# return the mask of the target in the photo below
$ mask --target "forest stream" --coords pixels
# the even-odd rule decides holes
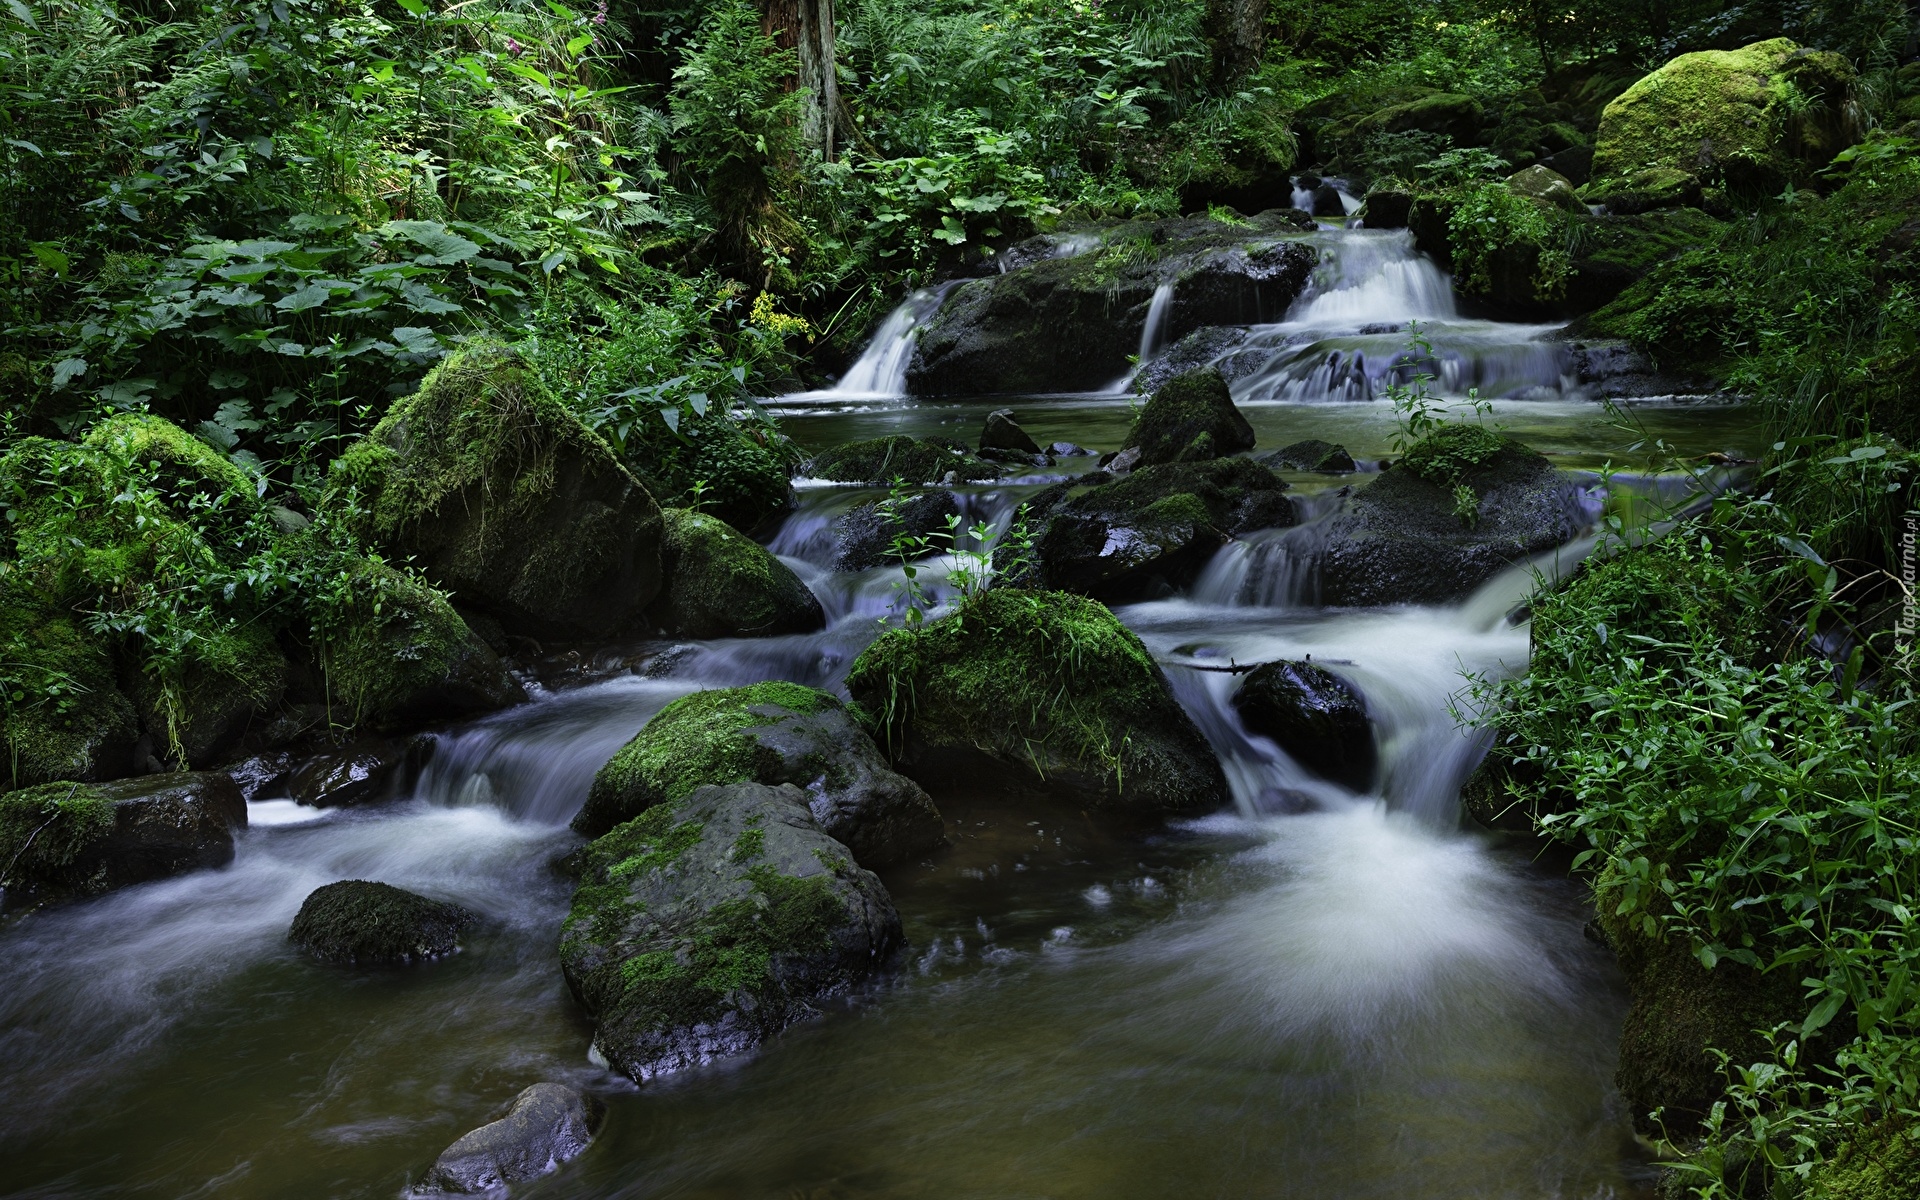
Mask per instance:
[[[1521,439],[1580,480],[1591,526],[1610,490],[1676,495],[1681,479],[1599,472],[1630,443],[1662,438],[1676,455],[1753,455],[1759,435],[1746,409],[1697,396],[1642,396],[1609,409],[1554,326],[1462,316],[1449,279],[1399,231],[1321,226],[1315,277],[1297,301],[1233,345],[1232,393],[1265,450],[1312,437],[1348,448],[1361,476],[1288,472],[1300,524],[1231,540],[1184,593],[1114,607],[1150,650],[1226,770],[1232,806],[1139,831],[1094,820],[1074,806],[1015,803],[963,777],[934,788],[951,847],[883,871],[909,944],[888,972],[748,1055],[638,1086],[589,1060],[590,1027],[568,993],[555,952],[571,886],[551,865],[581,843],[567,828],[599,767],[669,701],[696,690],[782,678],[830,691],[904,599],[899,566],[832,571],[835,518],[886,490],[800,480],[798,504],[767,542],[818,597],[826,629],[776,637],[615,645],[525,666],[532,702],[435,733],[432,754],[386,803],[329,810],[257,795],[231,865],[145,884],[0,928],[0,1194],[10,1197],[287,1197],[398,1195],[451,1140],[532,1080],[558,1080],[606,1102],[606,1122],[589,1154],[512,1192],[519,1197],[1294,1197],[1318,1200],[1598,1200],[1647,1194],[1654,1171],[1612,1081],[1626,995],[1611,953],[1589,934],[1586,891],[1528,847],[1461,830],[1459,791],[1482,754],[1467,683],[1525,669],[1529,592],[1578,563],[1593,536],[1514,565],[1452,606],[1321,607],[1313,561],[1314,518],[1393,451],[1400,416],[1385,392],[1413,336],[1424,337],[1437,395]],[[904,394],[912,337],[942,294],[909,297],[837,388],[769,399],[787,434],[809,449],[889,434],[972,438],[990,411],[1010,407],[1033,438],[1109,451],[1123,442],[1137,398],[1127,391],[918,400]],[[460,903],[484,918],[456,956],[402,970],[340,969],[309,961],[287,942],[287,925],[312,889],[364,877]],[[1305,769],[1243,725],[1230,703],[1238,665],[1283,658],[1322,664],[1364,695],[1381,755],[1376,787],[1357,793]],[[969,517],[1003,533],[1021,501],[1096,462],[1063,454],[1054,465],[955,489]],[[1158,297],[1138,333],[1146,368],[1161,350]]]

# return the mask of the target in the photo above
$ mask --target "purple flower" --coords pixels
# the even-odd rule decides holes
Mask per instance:
[[[515,38],[509,37],[507,40],[507,47],[510,54],[517,56],[521,53],[522,48]]]

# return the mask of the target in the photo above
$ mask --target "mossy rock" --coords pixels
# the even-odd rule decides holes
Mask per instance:
[[[471,911],[380,882],[348,880],[322,886],[307,896],[290,927],[288,939],[320,961],[345,965],[379,965],[407,963],[440,957],[456,951],[462,931],[479,920]]]
[[[611,448],[549,394],[517,351],[490,341],[469,342],[433,370],[414,394],[396,403],[378,425],[334,463],[331,502],[343,505],[350,488],[357,493],[365,531],[395,556],[411,556],[435,584],[452,592],[458,602],[495,616],[509,631],[543,639],[592,641],[644,630],[646,608],[660,589],[661,512],[643,485],[620,463]]]
[[[862,652],[847,677],[848,692],[879,722],[883,740],[901,770],[937,792],[964,780],[974,787],[1007,787],[1113,811],[1148,814],[1208,811],[1226,802],[1228,793],[1220,765],[1196,726],[1176,702],[1160,669],[1139,639],[1098,602],[1069,594],[997,588],[967,599],[953,613],[921,627],[889,630]]]
[[[914,395],[1036,394],[1101,390],[1128,373],[1156,294],[1165,285],[1173,290],[1163,306],[1165,340],[1170,343],[1203,326],[1250,324],[1280,319],[1305,287],[1318,255],[1295,231],[1261,221],[1240,225],[1200,217],[1134,222],[1099,229],[1099,247],[1079,255],[1043,257],[957,286],[921,328],[907,375],[907,389]]]
[[[0,863],[7,874],[0,881],[10,902],[54,900],[96,895],[125,886],[226,864],[234,855],[234,831],[247,825],[246,804],[235,781],[223,772],[151,775],[102,783],[58,781],[0,795]]]
[[[1804,49],[1789,39],[1777,38],[1728,51],[1712,50],[1682,54],[1634,84],[1605,107],[1594,148],[1593,179],[1584,191],[1590,202],[1637,189],[1634,178],[1653,169],[1686,175],[1737,191],[1769,196],[1788,183],[1803,181],[1859,136],[1857,109],[1850,103],[1854,72],[1843,56],[1830,52]]]
[[[770,681],[739,688],[703,691],[679,699],[660,712],[597,773],[585,804],[572,822],[574,830],[594,837],[658,805],[677,803],[699,786],[744,782],[789,783],[808,789],[810,810],[825,833],[848,846],[861,866],[880,867],[927,852],[945,841],[939,812],[919,785],[891,770],[871,740],[834,696],[785,681]]]
[[[1020,585],[1075,592],[1111,602],[1160,598],[1179,592],[1195,578],[1228,537],[1261,528],[1294,524],[1295,512],[1285,493],[1288,485],[1267,467],[1243,458],[1146,466],[1120,477],[1092,476],[1093,483],[1067,483],[1042,493],[1030,503],[1027,520],[1038,529],[1029,563],[1001,563],[1011,581]]]
[[[352,597],[337,628],[326,631],[316,647],[329,698],[339,705],[338,721],[388,727],[442,718],[474,715],[525,701],[526,693],[491,648],[474,634],[446,597],[417,577],[372,560],[360,560],[352,566],[348,582]]]
[[[1510,176],[1507,181],[1508,188],[1520,195],[1545,201],[1557,207],[1584,215],[1588,211],[1577,195],[1573,184],[1564,176],[1547,167],[1536,164]]]
[[[199,641],[193,660],[169,687],[143,677],[129,690],[157,747],[184,766],[201,769],[215,765],[258,716],[272,710],[285,694],[291,669],[270,628],[250,623]]]
[[[674,636],[701,638],[777,635],[809,632],[823,627],[826,617],[817,599],[796,574],[769,551],[715,517],[685,509],[665,510],[662,560],[667,582],[649,611],[653,622]]]
[[[1507,567],[1564,544],[1592,522],[1595,514],[1585,492],[1541,455],[1517,441],[1471,424],[1452,424],[1430,434],[1316,528],[1315,566],[1320,603],[1341,606],[1452,603]]]
[[[1807,1200],[1907,1200],[1920,1194],[1920,1126],[1909,1118],[1889,1116],[1859,1130],[1828,1159],[1809,1174],[1802,1196]]]
[[[1484,115],[1477,101],[1463,93],[1435,92],[1383,107],[1351,121],[1334,133],[1343,140],[1367,137],[1371,135],[1417,132],[1447,136],[1458,146],[1477,143]]]
[[[1309,439],[1294,443],[1260,457],[1256,461],[1270,469],[1291,469],[1328,474],[1343,474],[1357,471],[1357,464],[1345,447],[1317,439]]]
[[[1566,283],[1566,307],[1576,312],[1591,312],[1608,304],[1663,263],[1689,251],[1714,244],[1725,228],[1721,222],[1696,208],[1677,207],[1629,215],[1589,215],[1577,219],[1573,276]]]
[[[1221,372],[1210,368],[1182,374],[1166,381],[1153,393],[1136,418],[1123,449],[1139,447],[1141,466],[1177,462],[1195,462],[1225,457],[1253,448],[1256,440],[1252,427],[1234,403]]]
[[[847,444],[816,456],[801,467],[803,475],[835,482],[885,484],[897,479],[918,485],[990,481],[1001,476],[1002,468],[979,458],[961,444],[896,435]]]
[[[846,848],[820,830],[799,787],[740,783],[699,788],[677,803],[657,805],[591,843],[582,854],[582,877],[561,935],[560,959],[568,984],[596,1026],[594,1048],[615,1069],[640,1082],[744,1052],[815,1012],[820,1001],[858,985],[883,968],[902,941],[900,919],[879,879],[855,865]]]
[[[51,604],[17,576],[0,579],[0,650],[10,675],[20,681],[19,698],[9,698],[0,712],[0,734],[6,757],[0,778],[17,788],[61,779],[95,781],[117,778],[133,771],[142,729],[133,705],[118,687],[116,665],[110,647],[72,615]]]
[[[252,478],[208,444],[162,418],[146,414],[125,414],[108,419],[93,428],[82,443],[116,462],[138,470],[152,480],[176,508],[225,504],[244,511],[257,506],[257,488]]]

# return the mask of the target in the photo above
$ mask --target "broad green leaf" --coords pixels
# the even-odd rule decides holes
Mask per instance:
[[[416,258],[416,262],[449,265],[475,257],[480,250],[477,244],[448,230],[440,223],[423,221],[389,221],[381,227],[382,233],[406,238],[430,252]]]
[[[277,309],[297,313],[325,305],[332,296],[332,289],[326,282],[317,282],[305,286],[280,298],[273,306]]]

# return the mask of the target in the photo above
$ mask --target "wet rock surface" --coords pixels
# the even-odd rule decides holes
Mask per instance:
[[[979,446],[982,451],[994,450],[1009,451],[1031,455],[1042,453],[1041,449],[1029,434],[1018,424],[1012,409],[999,409],[988,415],[979,440]]]
[[[1122,449],[1138,447],[1140,465],[1213,460],[1253,448],[1256,440],[1252,427],[1235,405],[1220,371],[1208,368],[1173,376],[1158,387],[1142,408]]]
[[[809,810],[824,832],[847,846],[861,865],[870,868],[902,861],[932,850],[945,840],[940,813],[919,785],[892,770],[870,738],[836,697],[795,684],[773,681],[740,688],[700,692],[671,704],[643,728],[597,775],[572,828],[594,837],[659,805],[676,802],[699,786],[753,781],[767,785],[792,784],[805,789]]]
[[[801,475],[836,482],[884,485],[896,480],[919,485],[987,481],[1000,477],[1002,468],[985,461],[960,443],[895,435],[847,444],[818,455],[801,466]]]
[[[901,547],[924,538],[924,553],[910,552],[914,559],[945,551],[944,536],[951,527],[950,522],[965,516],[952,491],[929,490],[912,497],[890,510],[879,501],[855,506],[837,521],[838,548],[833,561],[835,571],[860,571],[897,562],[896,540]]]
[[[538,1083],[520,1092],[505,1117],[464,1134],[440,1155],[413,1195],[491,1193],[509,1184],[523,1182],[546,1175],[586,1151],[604,1112],[599,1102],[557,1083]]]
[[[560,957],[568,983],[596,1025],[594,1048],[613,1068],[640,1082],[747,1051],[875,974],[903,942],[899,917],[877,877],[854,865],[849,849],[820,830],[800,787],[743,783],[699,788],[679,803],[659,805],[592,843],[584,853],[583,876],[562,934]]]
[[[1377,774],[1377,753],[1364,699],[1353,686],[1330,671],[1309,662],[1278,661],[1262,664],[1246,675],[1230,701],[1249,732],[1269,738],[1304,768],[1358,792],[1367,790]]]
[[[431,739],[383,738],[368,737],[309,756],[285,778],[289,794],[298,804],[322,808],[347,807],[380,801],[392,795],[411,767],[421,765],[431,753]]]
[[[246,805],[235,782],[221,771],[152,775],[103,783],[55,782],[0,795],[0,881],[9,903],[91,896],[127,886],[227,864],[233,859],[235,832],[247,825]]]
[[[1244,226],[1197,218],[1125,224],[1100,230],[1101,248],[1069,258],[1050,258],[958,286],[926,325],[908,371],[908,389],[916,396],[1081,391],[1103,388],[1126,373],[1157,289],[1166,284],[1173,289],[1166,315],[1166,337],[1172,341],[1199,327],[1278,319],[1304,287],[1317,257],[1311,247],[1289,237],[1299,232],[1292,222],[1263,214]]]
[[[795,572],[766,549],[715,517],[685,509],[668,509],[664,516],[663,561],[666,583],[648,612],[656,624],[671,636],[701,638],[766,636],[813,631],[825,625],[825,615],[818,601]]]
[[[1285,468],[1331,474],[1350,473],[1357,469],[1357,464],[1344,447],[1316,439],[1310,439],[1291,444],[1256,459],[1263,465],[1275,470]]]
[[[455,952],[462,931],[479,921],[477,915],[457,905],[441,902],[378,881],[350,880],[324,885],[307,896],[289,929],[289,940],[322,962],[350,965],[392,965],[432,959]]]

